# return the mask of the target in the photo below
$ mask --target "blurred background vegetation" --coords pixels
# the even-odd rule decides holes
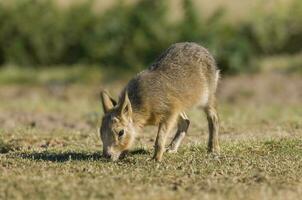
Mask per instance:
[[[209,1],[185,0],[166,1],[158,0],[121,0],[109,1],[85,0],[79,1],[57,0],[12,0],[8,1],[0,0],[0,66],[12,65],[32,69],[40,68],[69,67],[74,65],[93,66],[103,69],[130,71],[139,71],[147,66],[165,49],[173,43],[181,41],[194,41],[210,49],[224,73],[233,74],[263,70],[262,68],[276,68],[288,71],[301,71],[302,59],[302,0],[253,1],[249,3],[233,0],[226,5],[219,1]]]

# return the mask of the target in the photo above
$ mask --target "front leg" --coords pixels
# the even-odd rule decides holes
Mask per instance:
[[[175,115],[171,116],[166,120],[164,122],[160,123],[156,139],[155,144],[155,149],[153,159],[155,159],[157,161],[161,161],[162,159],[163,154],[165,151],[165,145],[167,137],[167,136],[173,127],[175,123],[177,116],[178,115]]]

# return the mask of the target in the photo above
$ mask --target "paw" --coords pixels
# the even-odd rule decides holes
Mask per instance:
[[[173,154],[177,153],[177,149],[176,148],[172,148],[171,146],[167,148],[166,152],[172,154]]]
[[[160,162],[162,160],[162,156],[155,155],[151,158],[148,158],[148,161],[153,161]]]
[[[218,146],[214,146],[216,147],[208,148],[208,153],[216,155],[219,155],[220,153],[220,147]]]

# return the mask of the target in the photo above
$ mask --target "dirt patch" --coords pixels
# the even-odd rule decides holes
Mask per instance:
[[[9,130],[17,128],[26,128],[37,129],[47,131],[52,131],[57,129],[62,130],[60,129],[69,130],[77,130],[81,131],[93,129],[93,125],[86,117],[86,116],[75,119],[69,118],[61,114],[48,114],[42,113],[20,112],[2,112],[0,115],[0,125],[2,129]]]
[[[234,77],[230,77],[222,78],[220,83],[218,92],[220,101],[229,103],[266,104],[301,104],[302,100],[302,77],[298,75],[289,75],[277,73],[266,73],[264,74],[246,75],[242,75]]]
[[[95,85],[54,85],[29,86],[12,85],[10,86],[1,86],[0,89],[0,128],[3,130],[11,130],[19,127],[24,128],[43,130],[47,132],[55,130],[70,130],[87,131],[95,129],[99,126],[102,115],[101,107],[98,98],[100,87]],[[280,108],[285,107],[289,105],[300,106],[302,101],[302,76],[273,73],[264,73],[266,74],[242,75],[234,77],[222,77],[218,90],[219,104],[231,106],[233,111],[237,106],[250,106],[252,103],[255,108],[259,109],[258,105],[265,107],[274,104],[281,105]],[[120,82],[115,82],[108,87],[115,98],[124,85]],[[202,128],[206,131],[205,123],[203,124],[196,120],[195,124],[198,129]],[[228,131],[233,127],[228,125]],[[254,118],[261,117],[260,113],[258,117],[253,115]],[[191,116],[192,120],[196,117]]]

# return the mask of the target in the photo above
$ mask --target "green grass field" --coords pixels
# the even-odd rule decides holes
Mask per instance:
[[[147,160],[152,156],[156,128],[149,127],[138,137],[135,147],[126,158],[117,162],[109,162],[101,157],[101,144],[98,133],[99,124],[102,115],[101,106],[98,100],[99,89],[107,87],[116,97],[125,81],[111,81],[103,84],[91,78],[70,82],[67,76],[54,80],[56,72],[51,72],[43,78],[31,74],[34,80],[14,83],[3,79],[9,76],[9,70],[5,76],[0,76],[0,149],[0,199],[300,199],[302,192],[302,80],[300,75],[265,74],[245,75],[223,78],[218,92],[221,123],[220,141],[222,149],[221,155],[215,156],[206,154],[207,131],[206,120],[200,109],[193,109],[187,113],[192,122],[188,134],[178,154],[165,154],[162,163]]]

